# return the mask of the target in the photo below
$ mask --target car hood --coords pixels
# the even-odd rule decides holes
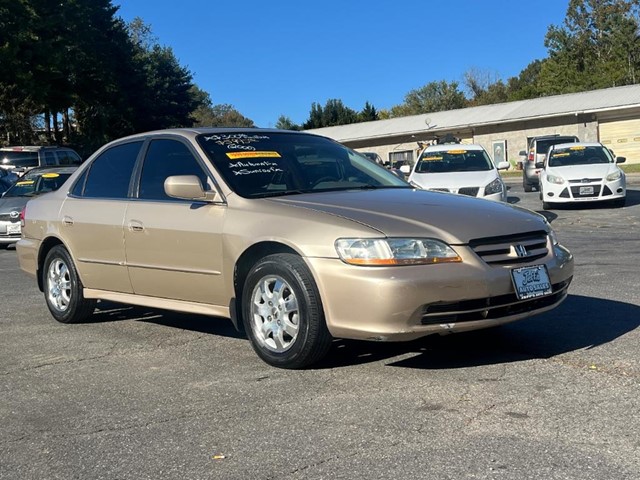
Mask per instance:
[[[608,164],[601,164],[579,165],[552,167],[547,167],[545,171],[569,180],[581,180],[587,178],[593,179],[596,178],[604,178],[609,174],[614,172],[619,169],[615,164],[612,163]]]
[[[497,178],[498,174],[494,169],[487,171],[461,172],[437,173],[412,173],[409,179],[410,180],[424,188],[440,188],[457,189],[465,187],[484,187]]]
[[[8,197],[4,198],[0,198],[0,213],[7,213],[13,211],[20,211],[25,206],[27,202],[30,198],[24,197]]]
[[[493,201],[444,193],[413,189],[381,189],[366,191],[347,191],[297,195],[270,199],[270,201],[334,215],[354,221],[372,228],[389,237],[431,237],[441,239],[451,244],[464,244],[473,239],[529,232],[548,228],[543,217],[528,210]]]

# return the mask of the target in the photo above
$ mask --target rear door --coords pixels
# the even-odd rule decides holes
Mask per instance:
[[[62,207],[60,212],[61,230],[64,240],[68,245],[85,287],[116,292],[133,293],[127,270],[124,246],[123,224],[128,204],[133,171],[144,141],[135,141],[114,146],[102,152],[76,181]]]

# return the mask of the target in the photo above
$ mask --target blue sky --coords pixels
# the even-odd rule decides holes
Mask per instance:
[[[520,0],[398,0],[394,1],[334,0],[309,1],[299,0],[182,0],[178,2],[162,0],[112,0],[121,7],[118,13],[126,22],[138,16],[151,27],[160,44],[171,47],[182,65],[190,69],[197,85],[210,94],[213,102],[230,104],[260,127],[272,127],[280,115],[285,115],[298,124],[307,121],[313,101],[324,105],[328,99],[337,98],[353,110],[361,110],[367,100],[378,109],[386,109],[403,102],[405,94],[432,81],[458,81],[462,87],[463,74],[471,68],[505,79],[516,75],[532,61],[548,56],[543,39],[550,24],[560,25],[564,20],[569,0],[541,0],[531,3]]]

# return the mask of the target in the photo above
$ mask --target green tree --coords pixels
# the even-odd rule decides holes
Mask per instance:
[[[301,126],[294,123],[289,117],[284,115],[280,115],[274,127],[278,129],[291,130],[301,130]]]
[[[563,26],[550,26],[545,39],[545,44],[549,52],[549,57],[542,66],[539,79],[539,90],[544,95],[567,93],[637,83],[640,57],[640,38],[637,33],[640,26],[637,0],[570,0]]]
[[[358,121],[361,122],[374,121],[379,119],[378,113],[375,107],[367,101],[365,105],[358,115]]]
[[[396,117],[412,115],[463,108],[467,106],[467,100],[464,94],[459,88],[459,82],[433,81],[418,89],[412,90],[405,96],[404,103],[391,108],[391,116]]]

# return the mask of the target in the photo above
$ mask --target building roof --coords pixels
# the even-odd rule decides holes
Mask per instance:
[[[430,132],[436,133],[445,131],[458,130],[486,125],[501,124],[536,119],[640,107],[640,84],[584,92],[552,96],[519,101],[445,111],[367,122],[308,130],[310,132],[326,136],[341,142],[368,140]]]

